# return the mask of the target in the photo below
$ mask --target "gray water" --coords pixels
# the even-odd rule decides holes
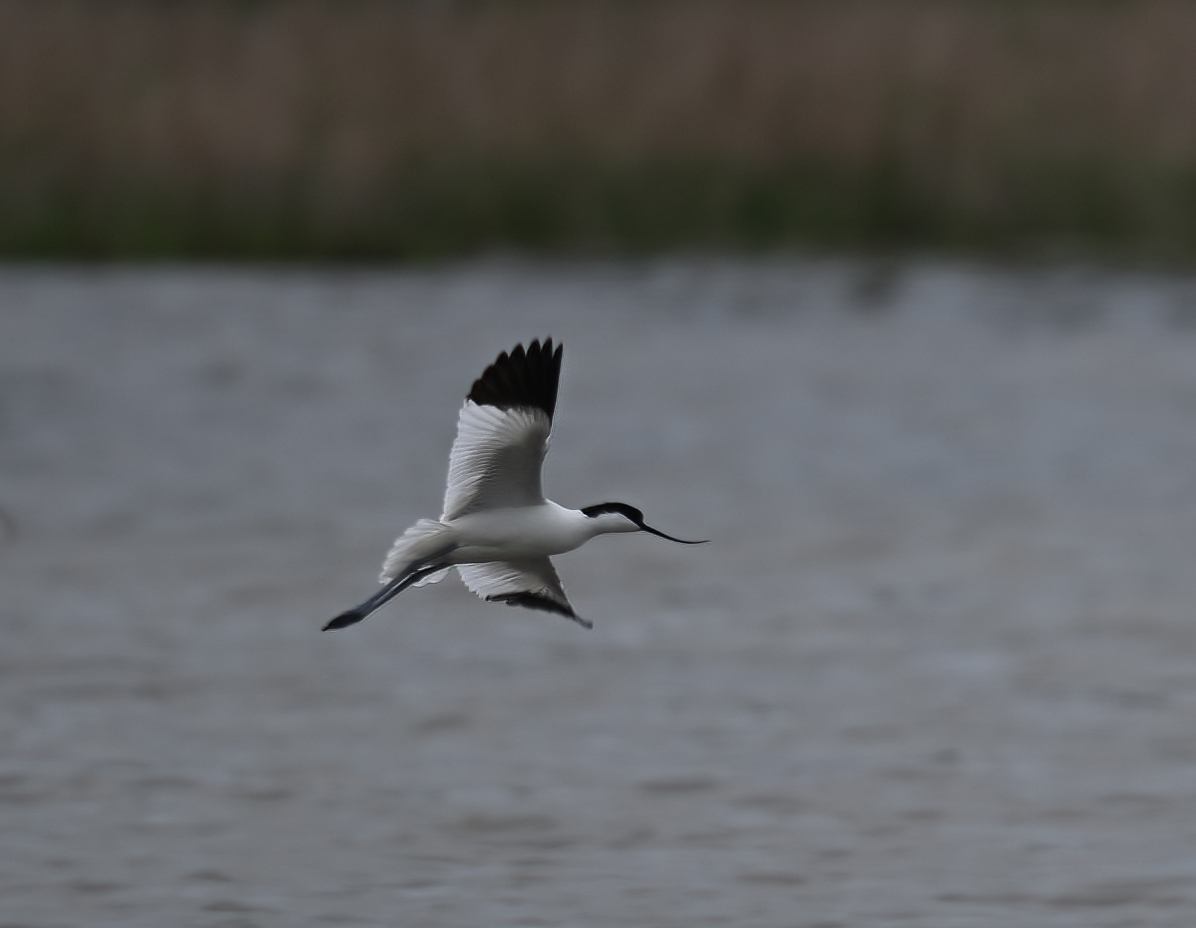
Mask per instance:
[[[1069,268],[1017,270],[930,263],[692,261],[547,267],[497,262],[421,271],[3,268],[0,282],[0,927],[79,926],[584,926],[785,928],[1186,926],[1196,912],[1196,280]],[[559,573],[591,633],[559,617],[480,603],[455,580],[409,592],[360,627],[321,634],[326,619],[370,593],[389,540],[417,517],[438,515],[456,410],[470,383],[501,348],[546,334],[566,343],[558,420],[544,485],[564,505],[630,501],[666,532],[714,541],[692,549],[647,536],[604,537],[558,560]]]

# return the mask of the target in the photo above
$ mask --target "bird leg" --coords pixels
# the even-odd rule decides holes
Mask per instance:
[[[422,562],[423,566],[416,567],[405,574],[395,578],[377,593],[358,606],[340,614],[331,620],[324,626],[323,630],[339,629],[360,622],[406,589],[426,577],[452,565],[439,561],[456,546],[451,544]]]

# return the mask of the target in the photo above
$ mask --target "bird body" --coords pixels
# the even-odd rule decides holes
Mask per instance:
[[[621,518],[618,525],[602,524],[606,521],[588,517],[579,510],[568,509],[548,500],[536,505],[471,513],[463,516],[446,526],[458,546],[446,559],[453,564],[496,561],[511,558],[547,557],[572,551],[599,534],[609,531],[636,531],[635,527]]]
[[[396,540],[383,564],[381,592],[328,622],[326,630],[358,623],[408,587],[437,582],[455,567],[468,588],[486,600],[562,614],[589,628],[592,624],[575,614],[549,557],[576,549],[598,534],[645,531],[682,544],[700,544],[671,537],[645,524],[641,511],[624,503],[604,503],[574,511],[544,498],[541,488],[541,469],[552,427],[563,347],[548,340],[502,353],[474,384],[459,414],[458,435],[451,451],[443,514],[439,520],[421,519]]]

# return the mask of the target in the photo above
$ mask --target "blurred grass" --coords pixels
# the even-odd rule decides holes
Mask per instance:
[[[564,2],[419,5],[395,2],[157,3],[8,0],[0,5],[0,254],[25,257],[424,258],[503,247],[633,254],[682,247],[921,247],[1018,251],[1065,247],[1185,261],[1196,257],[1196,5],[1159,0],[1113,3],[934,0]]]

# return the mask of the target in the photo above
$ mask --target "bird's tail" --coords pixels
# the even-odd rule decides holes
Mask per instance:
[[[385,559],[379,579],[381,583],[386,584],[406,575],[416,565],[423,563],[435,552],[445,547],[444,535],[449,529],[444,523],[429,519],[421,519],[396,539]],[[443,570],[437,575],[429,575],[414,585],[421,585],[442,579],[444,575]]]

